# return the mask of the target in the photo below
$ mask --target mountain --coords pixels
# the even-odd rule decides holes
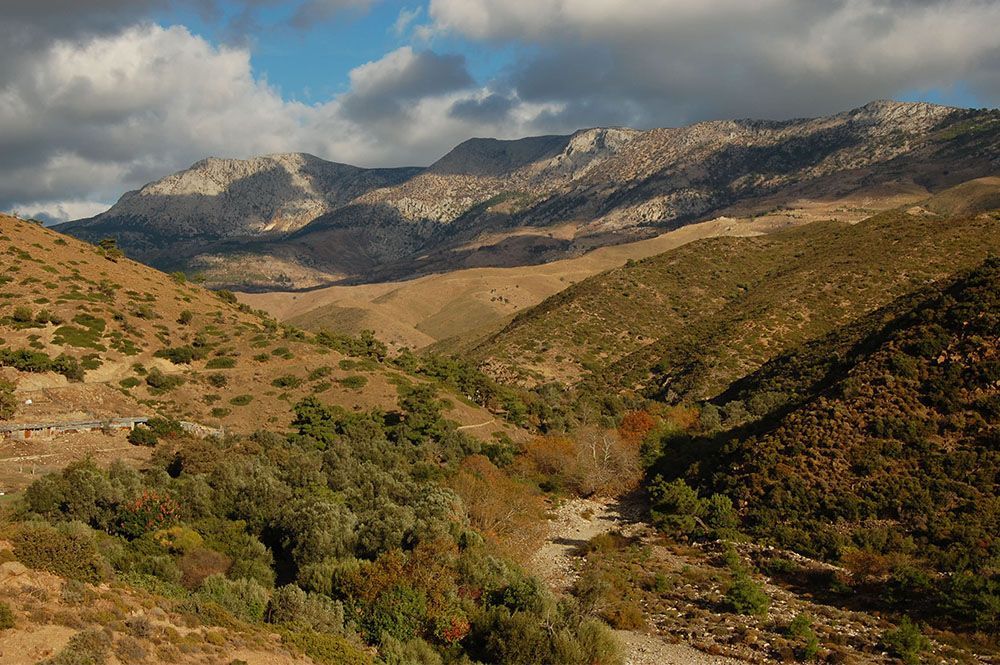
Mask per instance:
[[[599,246],[635,240],[711,216],[758,214],[804,199],[823,200],[874,187],[920,187],[934,192],[970,179],[992,175],[1000,168],[1000,111],[968,110],[926,104],[882,102],[824,118],[778,122],[751,120],[713,121],[680,128],[641,131],[616,128],[585,129],[568,136],[547,136],[508,141],[472,138],[427,168],[364,170],[299,155],[248,160],[208,160],[126,196],[106,213],[58,227],[63,231],[90,240],[112,235],[130,255],[159,267],[205,273],[211,283],[259,290],[308,287],[332,282],[385,281],[462,268],[535,264],[575,256]]]
[[[789,347],[814,338],[888,303],[894,298],[973,265],[1000,249],[1000,216],[995,212],[939,216],[930,210],[968,209],[969,192],[978,192],[980,203],[1000,194],[996,178],[965,183],[921,202],[875,215],[859,223],[819,222],[758,237],[704,239],[609,271],[580,282],[516,315],[503,329],[472,345],[466,353],[499,379],[531,385],[555,380],[570,384],[583,381],[643,392],[673,401],[708,398]]]

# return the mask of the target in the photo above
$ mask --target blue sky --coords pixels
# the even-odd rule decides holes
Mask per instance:
[[[295,150],[361,166],[428,165],[464,139],[476,136],[511,138],[597,126],[675,126],[703,120],[750,117],[775,119],[832,114],[884,98],[980,107],[1000,102],[1000,3],[995,0],[634,0],[45,0],[4,0],[0,5],[0,37],[7,47],[0,72],[0,208],[60,219],[94,214],[125,192],[209,156],[240,157]],[[401,15],[412,18],[397,30]]]

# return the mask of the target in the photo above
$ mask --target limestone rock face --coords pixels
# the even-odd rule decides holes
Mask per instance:
[[[922,103],[877,101],[847,112],[823,118],[782,121],[724,120],[664,129],[591,128],[566,136],[542,136],[509,141],[485,138],[468,139],[427,168],[367,169],[329,162],[307,154],[274,155],[243,160],[210,158],[126,195],[110,210],[96,217],[64,225],[59,229],[92,241],[111,235],[132,256],[162,268],[204,270],[215,284],[283,288],[330,279],[395,279],[471,265],[510,265],[551,260],[603,244],[626,241],[720,214],[737,205],[746,208],[798,198],[837,197],[872,186],[910,183],[933,191],[1000,170],[1000,112],[967,110]],[[559,229],[560,244],[536,230]],[[532,245],[526,228],[541,240]]]

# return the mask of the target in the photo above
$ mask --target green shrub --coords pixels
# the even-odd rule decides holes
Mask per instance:
[[[0,378],[0,420],[7,420],[11,418],[15,415],[19,403],[14,394],[15,384]]]
[[[228,382],[228,380],[226,376],[222,374],[211,374],[206,377],[206,381],[212,386],[216,388],[220,388],[226,386]]]
[[[109,634],[105,631],[94,629],[89,629],[74,635],[59,653],[48,659],[40,661],[39,665],[104,665],[107,661],[112,642]]]
[[[219,299],[230,304],[235,304],[238,302],[236,296],[232,291],[226,290],[220,290],[215,293]]]
[[[119,381],[119,385],[123,388],[130,389],[140,385],[141,381],[135,377],[129,377]]]
[[[335,635],[310,631],[285,631],[281,632],[283,643],[290,647],[303,653],[321,665],[374,665],[375,661],[372,656],[361,650],[343,637]]]
[[[930,643],[927,637],[923,635],[919,627],[907,617],[903,617],[898,626],[885,632],[882,636],[881,642],[888,651],[902,660],[908,665],[918,665],[921,661],[921,654],[927,651],[930,647]]]
[[[205,365],[206,369],[228,369],[236,366],[236,360],[234,357],[226,356],[218,356],[209,360]]]
[[[360,375],[353,375],[340,379],[338,382],[346,388],[353,390],[360,390],[366,385],[368,381],[367,377]]]
[[[243,394],[234,397],[230,399],[230,404],[237,406],[245,406],[250,404],[254,399],[252,395],[247,394]]]
[[[210,412],[213,417],[218,418],[222,418],[227,416],[231,413],[231,409],[223,407],[214,407]]]
[[[770,606],[770,600],[760,585],[753,580],[749,573],[743,570],[738,570],[734,574],[731,584],[725,595],[725,599],[731,611],[741,614],[747,615],[762,616],[766,614]]]
[[[263,620],[269,599],[267,590],[255,581],[243,579],[231,580],[217,574],[205,579],[197,594],[200,599],[216,603],[235,616],[247,621],[258,622]]]
[[[819,649],[819,642],[816,634],[812,627],[812,618],[806,614],[800,613],[793,618],[787,629],[788,635],[798,641],[799,645],[796,650],[796,655],[799,660],[804,661],[809,661],[814,660],[818,653]]]
[[[158,442],[158,437],[149,427],[138,426],[127,434],[127,439],[130,444],[139,446],[154,447]]]
[[[183,310],[178,317],[177,322],[182,325],[186,325],[190,324],[194,317],[193,313],[189,310]]]
[[[302,379],[293,375],[283,375],[272,380],[271,385],[278,388],[296,388],[302,384]]]
[[[153,367],[147,374],[145,379],[148,386],[155,391],[162,392],[166,392],[184,384],[185,380],[183,377],[176,375],[167,375],[157,368]]]
[[[294,584],[281,587],[275,590],[271,597],[267,613],[268,623],[282,624],[297,630],[306,630],[340,634],[343,630],[344,614],[342,606],[323,595],[307,593]]]
[[[312,370],[308,376],[308,381],[315,381],[321,378],[329,376],[332,372],[332,368],[328,366],[322,366]]]
[[[4,630],[14,628],[16,624],[16,619],[14,613],[7,602],[0,601],[0,630]]]
[[[18,560],[29,567],[48,571],[72,579],[94,583],[102,582],[108,576],[108,566],[98,552],[90,530],[86,527],[77,523],[61,525],[57,528],[44,523],[27,523],[19,526],[13,538],[14,552]]]

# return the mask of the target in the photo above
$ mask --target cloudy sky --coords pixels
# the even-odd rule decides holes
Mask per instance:
[[[368,166],[427,164],[470,136],[515,137],[602,125],[669,126],[707,119],[738,117],[790,118],[838,112],[878,98],[933,101],[964,106],[997,106],[1000,91],[1000,0],[1,0],[0,15],[0,208],[56,220],[98,213],[123,193],[210,155],[241,157],[274,152],[305,151],[333,160]]]

